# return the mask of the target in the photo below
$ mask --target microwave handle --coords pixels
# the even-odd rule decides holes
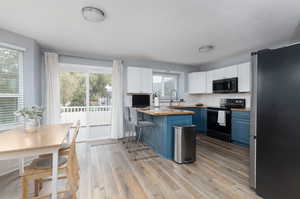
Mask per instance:
[[[228,88],[231,89],[231,82],[228,81],[227,85],[228,83]]]

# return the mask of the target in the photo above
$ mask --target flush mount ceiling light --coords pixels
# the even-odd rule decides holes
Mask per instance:
[[[202,46],[198,49],[200,53],[208,52],[214,50],[215,48],[215,46],[213,45],[204,45]]]
[[[92,22],[99,22],[104,20],[105,18],[105,13],[101,10],[97,8],[93,7],[83,7],[82,10],[82,15],[85,20]]]

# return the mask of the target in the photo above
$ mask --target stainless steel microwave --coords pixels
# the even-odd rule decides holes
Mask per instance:
[[[238,78],[230,78],[228,79],[214,80],[213,83],[213,93],[237,93],[238,91]]]

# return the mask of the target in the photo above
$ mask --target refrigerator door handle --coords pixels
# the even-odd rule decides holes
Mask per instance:
[[[257,54],[253,52],[251,59],[251,63],[252,71],[251,69],[252,77],[252,86],[251,105],[251,113],[250,132],[251,137],[250,142],[250,186],[255,189],[256,189],[256,152],[257,132],[257,105],[257,59]]]

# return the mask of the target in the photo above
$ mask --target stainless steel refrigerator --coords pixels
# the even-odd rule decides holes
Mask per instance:
[[[252,103],[250,139],[250,185],[256,190],[257,194],[267,199],[291,199],[300,198],[300,44],[296,44],[289,46],[276,49],[258,51],[252,54]]]

